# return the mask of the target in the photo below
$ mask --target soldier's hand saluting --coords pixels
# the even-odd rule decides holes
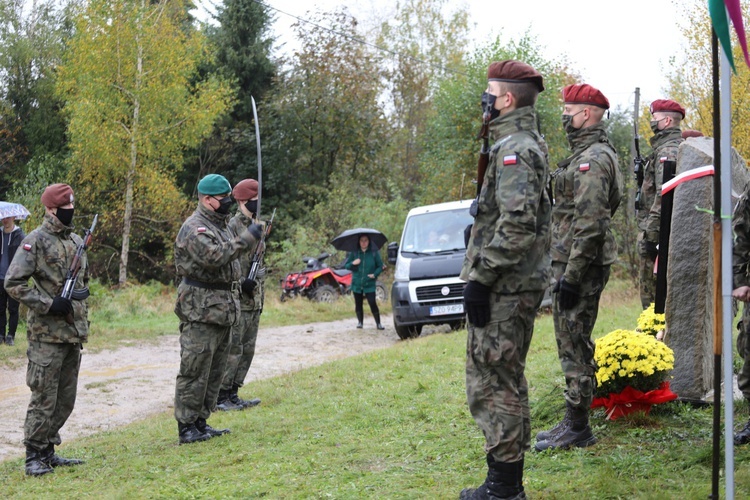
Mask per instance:
[[[465,287],[463,293],[466,312],[470,323],[476,327],[483,328],[490,321],[490,299],[491,287],[476,281],[469,281]]]

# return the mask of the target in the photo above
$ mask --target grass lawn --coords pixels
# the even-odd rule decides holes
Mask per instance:
[[[232,434],[201,443],[178,447],[176,425],[170,412],[117,430],[63,444],[60,455],[87,459],[87,465],[60,470],[41,478],[25,478],[21,459],[0,463],[3,496],[34,498],[94,497],[99,498],[371,498],[376,499],[457,498],[460,489],[482,483],[485,473],[483,438],[467,410],[464,387],[465,331],[448,334],[437,334],[400,343],[393,347],[248,385],[240,393],[260,397],[263,405],[240,413],[217,413],[208,422],[216,428],[231,427]],[[592,424],[600,443],[587,449],[564,452],[527,453],[524,482],[531,498],[707,498],[711,488],[711,409],[697,409],[674,402],[655,407],[648,417],[641,414],[608,423],[600,409],[593,413]],[[564,411],[562,381],[550,315],[541,315],[537,323],[528,363],[533,434],[559,421]],[[616,328],[633,326],[641,308],[626,284],[613,283],[603,300],[595,335],[600,336]],[[750,498],[750,446],[736,448],[736,498]],[[737,416],[748,414],[744,403],[737,408]]]

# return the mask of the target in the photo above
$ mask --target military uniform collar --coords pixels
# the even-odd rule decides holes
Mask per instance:
[[[666,129],[658,131],[650,140],[650,144],[654,149],[658,147],[667,142],[676,141],[674,140],[682,141],[682,130],[678,127],[671,127]]]
[[[525,106],[498,117],[489,124],[491,137],[494,142],[503,137],[519,131],[534,131],[538,130],[538,118],[534,106]]]
[[[201,203],[199,201],[198,208],[198,212],[210,221],[214,223],[219,226],[225,225],[227,221],[231,216],[231,214],[221,214],[214,211],[206,207]]]
[[[74,226],[66,226],[54,215],[49,214],[45,213],[44,218],[42,223],[42,227],[49,233],[56,234],[62,236],[68,236],[74,230]]]
[[[610,144],[607,134],[605,124],[601,122],[593,126],[580,129],[568,135],[568,140],[572,150],[572,154],[558,163],[558,168],[565,168],[583,151],[593,144],[603,142]]]

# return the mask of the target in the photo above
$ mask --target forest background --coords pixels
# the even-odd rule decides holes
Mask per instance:
[[[544,75],[546,90],[539,97],[540,128],[549,146],[551,170],[569,151],[560,121],[562,86],[580,81],[580,73],[564,58],[549,58],[531,31],[515,41],[499,36],[470,51],[468,13],[441,0],[407,0],[398,4],[396,15],[365,27],[345,9],[314,13],[293,27],[300,48],[279,56],[271,32],[274,10],[256,0],[223,0],[210,23],[200,23],[191,15],[193,0],[33,0],[0,0],[0,199],[22,203],[33,212],[23,228],[28,232],[39,224],[44,213],[38,198],[46,184],[66,181],[77,191],[75,224],[81,233],[99,213],[95,244],[89,252],[93,275],[109,286],[154,280],[169,284],[176,278],[171,251],[178,228],[195,206],[196,184],[207,173],[221,173],[234,184],[245,178],[257,178],[257,154],[251,95],[258,105],[263,171],[262,217],[278,209],[266,260],[277,278],[300,266],[300,257],[333,250],[329,241],[344,229],[360,226],[379,228],[393,241],[398,241],[407,211],[414,206],[474,197],[478,143],[476,136],[481,122],[480,97],[486,86],[486,67],[490,61],[512,58],[530,63]],[[710,27],[705,1],[695,0],[674,6],[683,10],[681,31],[690,50],[674,55],[665,71],[670,79],[663,95],[681,102],[688,110],[684,127],[711,132]],[[607,122],[628,190],[613,224],[619,248],[618,275],[637,279],[632,174],[633,109],[612,109]],[[733,80],[733,144],[745,158],[750,158],[750,71],[740,64]],[[649,152],[648,103],[642,103],[639,122],[643,155]]]

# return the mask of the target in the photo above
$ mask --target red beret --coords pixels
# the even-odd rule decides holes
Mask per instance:
[[[519,61],[511,60],[495,62],[489,64],[487,78],[491,81],[498,81],[516,83],[529,82],[535,84],[540,92],[544,90],[543,82],[543,78],[541,74],[528,64]]]
[[[241,181],[236,185],[232,191],[232,194],[236,200],[250,200],[256,197],[258,193],[258,182],[253,179],[246,179]]]
[[[563,90],[563,101],[567,104],[582,104],[593,105],[605,109],[609,109],[610,105],[608,99],[604,96],[602,92],[588,84],[567,85]]]
[[[650,112],[653,114],[657,112],[671,112],[680,113],[684,119],[685,117],[685,110],[680,104],[675,101],[671,100],[660,99],[652,102],[650,108]]]
[[[682,132],[682,138],[687,139],[687,138],[698,137],[702,137],[705,135],[699,131],[695,130],[686,130]]]
[[[60,183],[49,185],[46,189],[45,189],[41,197],[41,201],[44,206],[48,208],[58,208],[74,202],[73,190],[69,185]]]

